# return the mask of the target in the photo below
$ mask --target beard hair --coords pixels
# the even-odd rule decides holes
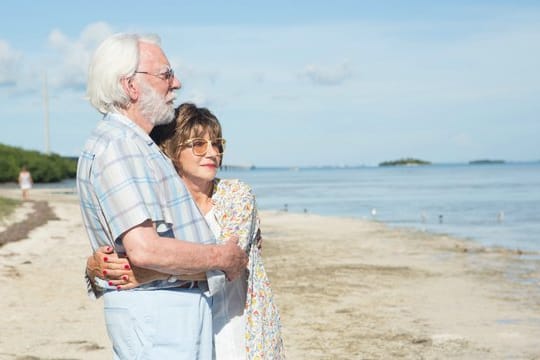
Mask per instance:
[[[167,104],[167,100],[166,96],[162,96],[153,88],[148,84],[144,82],[141,82],[141,114],[155,126],[159,125],[168,124],[174,120],[174,106],[171,104]]]

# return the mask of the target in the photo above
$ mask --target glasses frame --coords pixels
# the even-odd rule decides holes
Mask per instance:
[[[144,74],[149,75],[160,78],[162,80],[167,81],[171,84],[174,79],[175,75],[173,69],[169,67],[168,69],[164,71],[157,74],[152,73],[145,71],[135,71],[135,74]]]
[[[191,138],[180,144],[180,146],[186,147],[190,147],[194,156],[205,156],[208,152],[210,147],[214,147],[214,142],[218,141],[217,140],[221,141],[221,152],[219,151],[219,147],[220,146],[216,146],[218,149],[216,152],[218,156],[222,156],[224,154],[226,145],[226,140],[223,138],[216,138],[212,140],[208,139],[200,138]],[[201,141],[206,142],[206,149],[203,154],[199,154],[195,153],[195,148],[193,145],[194,140],[195,141]]]

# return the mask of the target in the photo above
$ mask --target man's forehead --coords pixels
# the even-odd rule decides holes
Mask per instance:
[[[139,46],[140,52],[140,63],[146,65],[150,65],[159,64],[166,65],[169,63],[167,58],[162,50],[158,45],[144,42],[140,42]]]

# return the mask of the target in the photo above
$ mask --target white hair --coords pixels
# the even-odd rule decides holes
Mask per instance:
[[[113,112],[118,112],[122,109],[126,109],[130,102],[130,97],[126,93],[121,83],[121,79],[133,76],[138,67],[140,59],[139,43],[143,42],[160,46],[160,38],[156,35],[146,35],[119,33],[111,36],[102,42],[100,46],[96,49],[89,66],[87,89],[87,96],[92,106],[102,113]]]

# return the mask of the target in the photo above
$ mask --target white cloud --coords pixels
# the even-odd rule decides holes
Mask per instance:
[[[307,65],[300,75],[302,78],[306,78],[315,84],[328,86],[339,85],[351,78],[352,74],[352,70],[348,60],[345,60],[340,64],[333,66],[327,66]]]
[[[205,68],[204,66],[196,66],[188,64],[178,58],[173,56],[169,58],[171,65],[175,71],[175,75],[177,76],[181,83],[188,82],[207,82],[211,85],[215,85],[220,77],[220,73],[218,70]]]
[[[87,47],[93,49],[97,47],[102,41],[113,33],[113,29],[107,23],[101,22],[97,22],[99,23],[94,23],[87,26],[82,32],[80,37],[80,41]]]
[[[185,94],[180,93],[177,97],[181,99],[181,102],[190,102],[195,104],[200,107],[206,107],[212,109],[215,107],[217,102],[216,99],[210,96],[206,92],[199,90],[192,90]]]
[[[19,65],[22,58],[22,54],[11,47],[10,44],[5,41],[0,39],[0,86],[14,86],[17,82],[17,75],[19,71]]]
[[[258,71],[253,74],[253,79],[254,83],[258,84],[262,84],[265,82],[266,78],[265,74],[263,73],[264,72]]]
[[[474,145],[475,143],[470,134],[464,133],[461,133],[457,134],[451,138],[451,143],[453,143],[456,147],[461,148],[468,148]]]
[[[61,51],[69,47],[69,39],[59,30],[56,29],[51,31],[48,38],[48,42],[50,46]]]
[[[112,28],[106,23],[99,22],[88,25],[81,33],[77,39],[71,39],[59,30],[55,29],[49,34],[48,41],[49,46],[55,50],[54,62],[48,66],[49,72],[48,76],[51,86],[62,88],[84,89],[86,82],[87,70],[91,55],[100,42],[113,33]]]

